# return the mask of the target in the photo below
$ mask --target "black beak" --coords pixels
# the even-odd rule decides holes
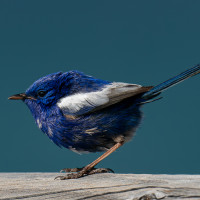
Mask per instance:
[[[24,93],[19,93],[21,94],[17,94],[9,97],[8,99],[13,100],[23,100],[28,99],[37,100],[35,98],[28,96]]]

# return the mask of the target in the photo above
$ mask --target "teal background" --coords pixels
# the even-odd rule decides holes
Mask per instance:
[[[154,0],[150,1],[146,0],[141,1],[127,0],[123,1],[113,0],[77,0],[71,1],[63,0],[33,0],[0,0],[0,81],[1,93],[0,98],[1,112],[0,119],[1,125],[0,138],[0,172],[7,172],[58,171],[65,167],[80,167],[87,164],[101,154],[94,154],[78,155],[66,149],[60,149],[47,138],[37,127],[27,107],[22,102],[6,100],[10,95],[25,91],[34,81],[43,76],[53,72],[76,69],[105,80],[127,82],[145,85],[155,85],[183,71],[188,68],[200,63],[200,1],[170,0],[166,1]],[[200,76],[197,76],[178,85],[163,93],[164,99],[144,106],[144,120],[134,139],[100,163],[99,166],[112,168],[117,173],[156,173],[200,174],[200,129],[199,125],[200,95]]]

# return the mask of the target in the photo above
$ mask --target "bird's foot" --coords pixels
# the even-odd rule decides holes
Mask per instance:
[[[80,168],[65,168],[60,171],[60,173],[63,172],[67,172],[65,173],[72,172],[77,172],[81,171],[84,167]]]
[[[113,173],[115,172],[111,169],[107,168],[93,168],[89,170],[87,170],[87,169],[83,167],[84,168],[66,168],[60,171],[63,172],[76,172],[78,173],[73,173],[67,174],[64,176],[58,176],[54,179],[66,180],[64,179],[75,179],[90,175],[100,173],[107,173],[111,172]]]

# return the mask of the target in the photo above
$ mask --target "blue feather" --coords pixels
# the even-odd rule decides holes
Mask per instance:
[[[194,67],[189,69],[174,77],[162,83],[157,85],[157,86],[154,87],[150,90],[142,95],[142,98],[145,99],[149,99],[153,97],[158,95],[161,92],[167,89],[168,88],[173,86],[181,82],[190,77],[197,75],[199,72],[200,74],[200,65],[198,65]]]

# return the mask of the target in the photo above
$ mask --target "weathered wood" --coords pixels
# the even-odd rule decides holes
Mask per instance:
[[[114,174],[99,174],[85,177],[80,179],[72,180],[54,180],[54,177],[61,174],[56,173],[0,173],[0,199],[35,199],[39,200],[44,199],[64,199],[81,200],[85,199],[90,200],[122,200],[120,199],[134,200],[169,199],[186,199],[195,200],[200,199],[200,175],[152,175]]]

